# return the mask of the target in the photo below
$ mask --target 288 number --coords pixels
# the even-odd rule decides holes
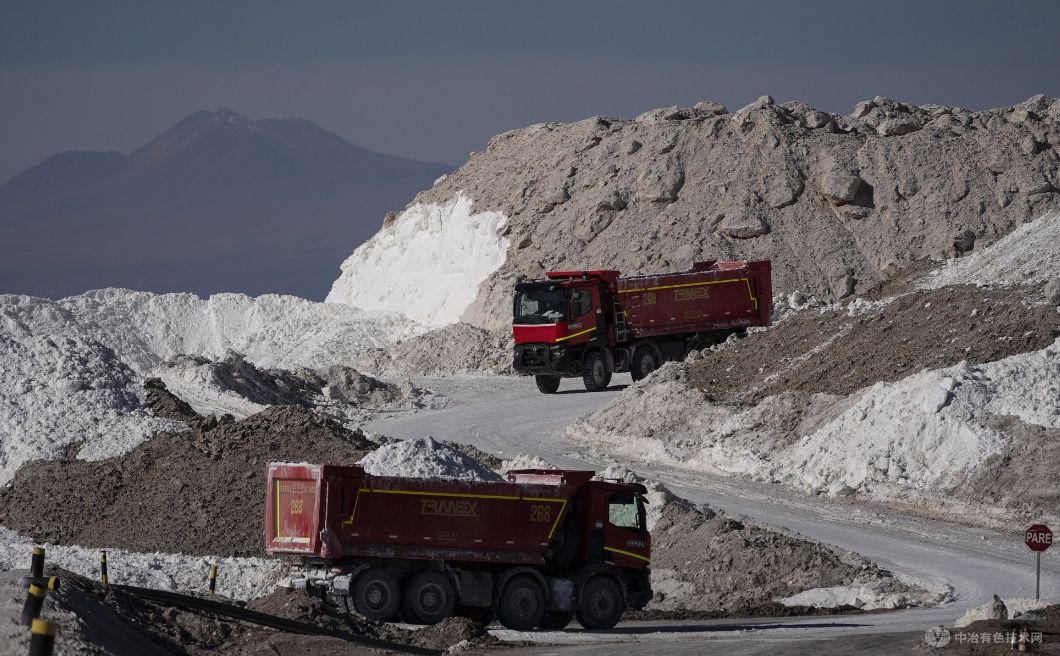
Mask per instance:
[[[530,508],[530,522],[549,522],[551,517],[551,506],[545,505],[532,505]]]

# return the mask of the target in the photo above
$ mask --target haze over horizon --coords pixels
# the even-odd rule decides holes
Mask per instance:
[[[1060,59],[1060,44],[1042,33],[1041,26],[1058,22],[1060,5],[1043,1],[1019,3],[1017,12],[1004,3],[962,2],[824,2],[792,4],[775,1],[736,6],[689,2],[645,6],[623,2],[535,3],[531,6],[478,2],[457,5],[402,2],[373,6],[324,1],[295,7],[280,2],[182,3],[171,7],[124,1],[101,6],[75,2],[9,3],[0,9],[0,92],[6,103],[0,118],[0,182],[62,150],[116,150],[127,154],[189,113],[227,106],[252,118],[304,117],[360,146],[393,155],[458,165],[496,133],[538,122],[576,120],[593,115],[633,116],[650,108],[712,99],[736,108],[767,92],[780,101],[803,100],[828,111],[848,113],[856,101],[882,94],[909,102],[960,105],[975,109],[1011,105],[1037,93],[1060,95],[1055,65]]]

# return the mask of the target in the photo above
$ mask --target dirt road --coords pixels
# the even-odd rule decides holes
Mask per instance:
[[[955,602],[941,607],[840,617],[625,623],[610,632],[592,633],[577,631],[520,633],[497,630],[498,637],[557,645],[557,653],[596,653],[605,648],[608,654],[703,654],[704,641],[724,643],[725,653],[772,653],[782,643],[787,654],[790,647],[822,653],[810,647],[813,642],[841,639],[834,646],[849,650],[856,643],[860,653],[899,653],[914,635],[941,624],[949,627],[967,608],[984,604],[995,592],[1003,597],[1034,597],[1034,559],[1022,542],[1021,525],[1008,534],[908,516],[889,509],[800,495],[775,486],[698,473],[668,469],[641,462],[623,463],[641,474],[662,481],[681,496],[753,518],[763,524],[783,527],[865,556],[895,572],[952,586]],[[370,430],[406,438],[427,436],[468,442],[502,456],[531,452],[563,467],[597,467],[607,461],[601,456],[578,451],[560,439],[564,427],[573,419],[606,405],[629,380],[619,375],[609,391],[585,394],[576,380],[565,380],[557,396],[540,395],[530,379],[508,378],[432,379],[422,384],[448,395],[455,401],[449,408],[392,417],[369,425]],[[1060,550],[1050,550],[1042,560],[1042,598],[1053,600],[1060,598]]]

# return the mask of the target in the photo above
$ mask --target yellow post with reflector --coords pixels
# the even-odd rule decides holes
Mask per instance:
[[[57,628],[55,623],[50,621],[38,618],[32,621],[31,629],[30,656],[51,656],[53,652]]]

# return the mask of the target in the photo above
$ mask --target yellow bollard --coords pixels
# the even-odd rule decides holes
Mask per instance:
[[[53,652],[57,628],[55,623],[47,620],[39,619],[33,619],[31,627],[32,631],[29,656],[51,656]]]
[[[216,586],[217,572],[218,569],[216,564],[211,564],[209,572],[209,593],[214,594],[216,590]]]
[[[47,592],[45,588],[32,584],[28,585],[27,595],[24,604],[21,617],[21,624],[24,626],[31,626],[32,622],[39,617]]]
[[[33,585],[52,591],[58,590],[60,586],[60,582],[59,577],[53,576],[51,577],[41,577],[37,578],[27,577],[20,578],[20,584],[28,586]]]
[[[45,556],[45,549],[42,547],[33,547],[32,552],[30,574],[31,578],[39,578],[43,577],[43,573]]]
[[[101,575],[100,580],[103,585],[109,585],[108,571],[107,564],[107,555],[106,551],[101,552],[100,565],[100,569]]]

